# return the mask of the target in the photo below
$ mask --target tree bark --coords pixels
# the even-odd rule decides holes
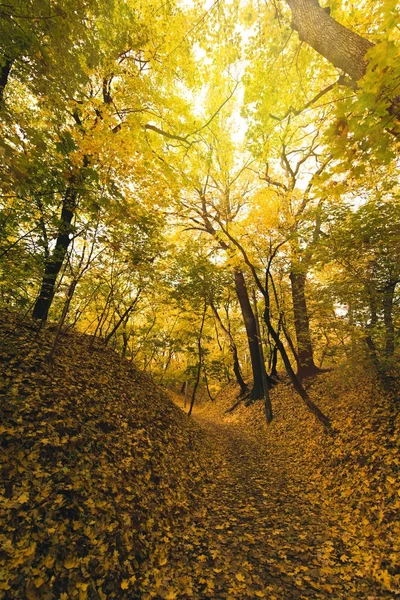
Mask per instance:
[[[305,274],[297,271],[292,267],[290,275],[292,299],[293,304],[294,320],[297,344],[297,354],[298,370],[297,374],[300,379],[312,376],[320,371],[314,362],[312,345],[310,332],[309,321],[305,292],[306,276]]]
[[[265,367],[264,354],[261,340],[259,319],[258,314],[256,296],[254,289],[253,290],[253,301],[254,311],[257,333],[258,345],[260,358],[260,362],[262,374],[262,379],[264,395],[264,407],[266,419],[267,423],[271,423],[273,418],[273,414],[271,401],[269,393],[269,385],[267,373]]]
[[[265,301],[264,320],[268,330],[282,358],[285,368],[294,388],[308,408],[323,425],[327,431],[331,431],[331,424],[329,419],[312,401],[308,395],[307,391],[303,387],[299,379],[292,368],[287,352],[280,338],[271,321],[270,312],[270,302],[268,281],[269,279],[269,274],[267,270],[266,277],[266,284],[263,292]]]
[[[348,29],[333,19],[327,11],[319,5],[318,0],[286,0],[292,12],[292,28],[298,32],[300,40],[308,44],[335,66],[349,75],[353,81],[357,81],[363,77],[366,71],[367,63],[365,56],[366,52],[374,45],[368,40]]]
[[[120,326],[124,321],[124,320],[128,318],[135,307],[139,299],[142,290],[140,289],[137,294],[134,300],[119,318],[112,329],[107,335],[105,339],[105,345],[107,345],[115,333],[116,333]]]
[[[249,347],[252,370],[253,378],[253,386],[250,395],[251,399],[255,400],[264,398],[264,389],[262,372],[262,368],[259,349],[259,342],[257,332],[257,326],[255,317],[250,302],[246,284],[243,273],[239,269],[235,269],[234,274],[235,287],[244,320]]]
[[[63,264],[71,240],[70,235],[73,232],[72,221],[76,207],[78,192],[75,185],[71,184],[67,189],[64,195],[61,214],[57,236],[56,245],[52,254],[46,262],[40,291],[34,307],[32,317],[43,321],[47,320],[48,313],[54,297],[56,280]]]
[[[190,407],[189,406],[188,416],[191,416],[195,401],[196,394],[197,390],[200,380],[201,371],[203,363],[203,353],[201,343],[204,325],[206,316],[207,308],[207,304],[205,304],[198,338],[198,365],[196,378],[194,386],[192,393]]]
[[[394,295],[395,289],[397,282],[389,282],[386,287],[384,291],[383,300],[384,322],[385,330],[385,353],[387,357],[393,356],[395,348],[395,332],[393,318],[393,305]]]
[[[220,316],[212,300],[209,298],[209,304],[211,308],[217,322],[224,333],[228,341],[232,356],[233,362],[233,369],[235,374],[236,380],[240,387],[242,395],[246,392],[248,388],[242,376],[239,360],[238,356],[237,347],[233,338],[229,330],[225,326],[222,321]]]

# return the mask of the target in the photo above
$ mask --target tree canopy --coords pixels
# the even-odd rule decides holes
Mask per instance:
[[[399,212],[398,161],[400,123],[398,7],[396,1],[332,2],[327,7],[314,0],[258,2],[162,2],[113,1],[47,3],[35,0],[9,3],[1,8],[0,111],[1,271],[0,292],[3,305],[31,313],[37,321],[56,320],[59,334],[71,325],[114,346],[161,380],[206,385],[211,396],[223,382],[235,378],[252,399],[265,398],[267,419],[273,418],[268,391],[277,381],[279,371],[286,370],[300,395],[327,428],[330,422],[310,400],[301,381],[351,355],[367,356],[380,372],[392,377],[398,353]]]

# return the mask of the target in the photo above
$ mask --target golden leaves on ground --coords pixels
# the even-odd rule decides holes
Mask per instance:
[[[0,598],[21,600],[152,599],[284,600],[392,598],[400,589],[396,567],[399,558],[398,429],[392,401],[363,373],[337,371],[317,378],[310,391],[333,418],[338,433],[333,437],[324,435],[285,382],[274,391],[275,420],[267,429],[261,405],[242,407],[223,419],[224,410],[232,404],[237,390],[229,386],[216,403],[197,413],[195,418],[207,433],[205,437],[153,384],[112,351],[97,347],[89,353],[85,336],[66,335],[54,364],[44,362],[51,340],[46,327],[39,335],[30,325],[2,324],[4,365],[1,437],[2,509]]]
[[[234,389],[227,390],[217,403],[208,406],[200,415],[201,422],[222,438],[228,435],[237,447],[236,467],[229,467],[239,473],[246,463],[247,496],[249,507],[255,508],[255,486],[264,480],[263,491],[264,506],[259,511],[252,533],[257,542],[257,550],[264,545],[271,576],[281,571],[281,581],[271,584],[278,598],[325,598],[332,594],[336,598],[391,598],[400,593],[400,577],[396,566],[400,563],[399,484],[399,438],[398,417],[393,399],[379,388],[374,380],[359,368],[349,367],[321,376],[313,382],[311,393],[318,397],[322,408],[333,417],[337,434],[333,437],[324,435],[300,404],[288,385],[282,384],[272,392],[276,413],[274,422],[267,428],[263,420],[263,406],[256,404],[248,408],[240,406],[233,414],[223,417],[225,411],[234,402]],[[270,530],[262,532],[261,519],[269,512]],[[257,558],[256,563],[259,569],[265,559]],[[223,418],[224,425],[215,425]]]
[[[2,335],[2,360],[1,445],[0,466],[1,472],[0,597],[31,600],[111,598],[137,597],[143,577],[142,572],[150,555],[168,555],[170,540],[170,525],[200,493],[203,479],[209,470],[209,460],[202,461],[206,454],[204,436],[150,381],[112,351],[100,347],[88,352],[89,337],[73,335],[66,336],[54,363],[46,362],[45,357],[50,348],[52,335],[46,327],[38,334],[31,323],[17,324],[11,316],[0,316]]]

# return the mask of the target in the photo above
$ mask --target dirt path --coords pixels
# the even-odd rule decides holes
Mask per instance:
[[[250,435],[234,424],[215,423],[203,416],[197,416],[196,420],[208,433],[217,452],[222,457],[220,474],[212,495],[208,499],[207,530],[215,534],[209,538],[213,545],[221,545],[230,577],[224,576],[220,582],[221,598],[231,578],[233,582],[232,597],[256,597],[256,592],[270,598],[294,599],[326,598],[333,582],[322,570],[318,551],[322,550],[327,539],[319,508],[311,505],[304,493],[301,473],[292,472],[286,456],[269,458],[261,434]],[[238,582],[244,584],[236,591]]]
[[[263,432],[245,432],[238,425],[214,421],[199,413],[194,418],[206,433],[215,454],[215,460],[218,465],[217,471],[204,486],[204,496],[198,499],[197,509],[171,534],[166,562],[157,575],[159,583],[165,586],[169,581],[168,593],[159,591],[156,598],[190,598],[210,600],[264,598],[271,600],[306,600],[326,598],[337,600],[348,600],[359,598],[366,600],[380,600],[363,580],[352,579],[344,569],[343,575],[331,569],[329,559],[333,544],[329,536],[330,529],[318,505],[312,504],[309,499],[316,496],[309,493],[302,473],[296,471],[283,445],[279,455],[269,457]]]
[[[368,581],[340,558],[345,551],[342,539],[343,531],[340,521],[340,511],[330,519],[321,507],[316,490],[318,483],[298,467],[299,448],[285,447],[285,439],[280,440],[272,453],[263,431],[245,431],[237,424],[214,420],[203,413],[193,416],[206,435],[215,458],[216,470],[204,484],[204,495],[197,499],[197,507],[187,518],[177,518],[156,573],[156,586],[149,581],[149,595],[145,594],[142,598],[212,600],[264,598],[271,600],[309,600],[318,599],[345,600],[382,600],[389,597],[380,595],[372,582]]]

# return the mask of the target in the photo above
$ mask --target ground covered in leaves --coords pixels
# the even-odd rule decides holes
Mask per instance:
[[[397,399],[380,390],[373,379],[353,366],[322,375],[312,384],[310,392],[314,400],[331,416],[336,433],[333,437],[326,435],[294,394],[290,386],[283,383],[271,394],[276,418],[268,428],[263,421],[263,406],[256,404],[248,408],[242,405],[231,414],[224,413],[234,402],[234,388],[226,390],[213,405],[209,404],[195,414],[195,418],[210,435],[216,454],[222,457],[221,467],[213,488],[195,513],[185,536],[174,546],[176,553],[171,559],[175,578],[179,581],[175,565],[180,561],[182,577],[189,561],[196,598],[266,598],[270,600],[288,600],[321,598],[377,600],[400,597],[399,451],[400,443]]]
[[[165,550],[171,537],[171,524],[187,513],[206,485],[210,466],[204,435],[161,391],[113,351],[97,346],[89,350],[90,338],[73,334],[63,338],[52,362],[45,360],[55,335],[50,326],[38,333],[33,322],[18,323],[14,316],[2,314],[1,322],[2,395],[0,409],[1,456],[0,598],[24,600],[140,598],[143,575],[166,560]],[[168,583],[163,592],[168,593]]]
[[[332,419],[336,434],[328,437],[284,382],[272,393],[276,419],[266,428],[261,405],[239,406],[231,415],[224,412],[235,401],[236,389],[229,386],[216,401],[196,410],[193,423],[145,377],[110,350],[98,346],[89,350],[90,339],[76,334],[64,337],[52,363],[45,361],[54,333],[49,327],[38,334],[28,321],[18,325],[12,316],[2,324],[3,398],[1,404],[1,431],[2,505],[0,599],[167,599],[228,599],[308,600],[321,598],[378,600],[400,596],[399,565],[400,536],[399,519],[399,432],[395,398],[379,389],[372,377],[353,366],[320,376],[312,385],[310,394]]]

